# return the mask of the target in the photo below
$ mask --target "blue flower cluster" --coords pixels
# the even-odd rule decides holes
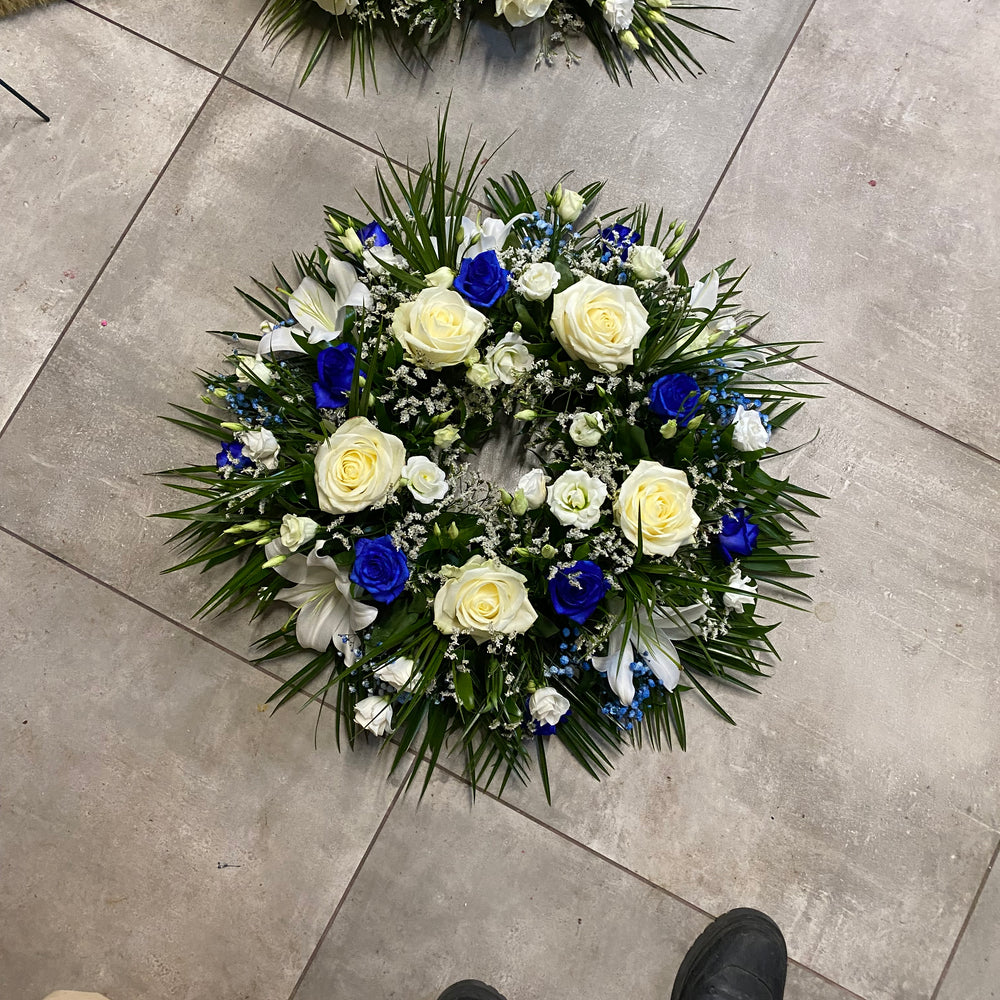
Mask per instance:
[[[545,678],[559,676],[574,677],[577,670],[588,670],[590,666],[589,660],[581,658],[576,640],[580,633],[580,628],[563,627],[562,632],[562,641],[560,641],[558,662],[545,666],[544,673]]]
[[[602,714],[615,718],[626,731],[631,731],[636,723],[642,721],[644,714],[641,707],[649,698],[652,692],[652,688],[659,683],[652,670],[640,659],[630,663],[635,687],[635,696],[630,705],[626,706],[621,704],[620,700],[613,700],[604,704],[601,709]]]
[[[716,387],[709,390],[708,402],[715,405],[720,418],[720,425],[727,426],[734,418],[739,406],[747,410],[755,409],[761,412],[761,421],[769,432],[771,428],[768,415],[761,410],[761,400],[746,396],[734,389],[727,388],[728,382],[738,376],[739,372],[726,368],[710,368],[707,372],[715,378]]]
[[[226,406],[238,417],[240,422],[250,426],[268,428],[281,425],[284,421],[282,417],[269,409],[266,399],[255,387],[250,386],[242,390],[227,386],[220,386],[227,391],[224,400]],[[215,392],[216,386],[210,384],[207,388],[209,392]]]

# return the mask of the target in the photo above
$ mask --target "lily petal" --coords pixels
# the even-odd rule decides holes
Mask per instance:
[[[305,336],[307,332],[297,325],[291,328],[280,326],[263,335],[258,345],[258,354],[265,357],[277,353],[307,353],[293,338],[293,333]]]
[[[608,683],[623,705],[630,705],[635,696],[635,691],[632,675],[631,664],[632,644],[625,639],[625,627],[623,622],[610,634],[608,641],[608,653],[604,656],[591,656],[591,662],[596,670],[607,673]]]
[[[717,271],[713,270],[703,281],[697,281],[691,286],[690,309],[711,312],[717,306],[719,287],[719,276]]]
[[[646,633],[642,635],[646,643],[641,652],[646,662],[654,674],[668,690],[673,691],[680,679],[679,658],[675,646],[670,639],[658,634],[653,636]]]
[[[651,621],[656,635],[671,640],[678,640],[688,638],[699,634],[699,630],[694,627],[694,623],[704,617],[708,610],[707,606],[700,602],[695,603],[681,608],[661,608],[652,615]]]
[[[315,342],[313,338],[335,340],[341,332],[337,327],[338,308],[333,298],[320,283],[307,275],[289,298],[288,303],[291,313],[309,334],[310,342]]]

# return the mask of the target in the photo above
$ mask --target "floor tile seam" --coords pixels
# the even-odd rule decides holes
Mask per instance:
[[[975,912],[990,875],[1000,857],[1000,838],[998,841],[966,915],[947,958],[930,1000],[937,1000],[955,958],[963,940],[965,934]]]
[[[792,360],[791,363],[877,405],[922,428],[944,438],[950,442],[995,464],[1000,464],[1000,458],[971,443],[892,404],[875,396],[856,386],[803,360]],[[769,346],[767,341],[745,334],[745,338],[765,348]]]
[[[399,785],[367,846],[365,851],[356,867],[308,959],[305,964],[289,995],[289,1000],[294,1000],[336,920],[339,915],[377,842],[396,804],[408,786],[409,769],[401,779]],[[410,770],[417,765],[415,759]]]
[[[34,551],[97,585],[138,608],[153,615],[165,623],[189,635],[206,643],[231,658],[250,667],[282,685],[286,682],[286,678],[262,666],[258,662],[239,653],[206,635],[189,625],[176,619],[106,581],[45,548],[6,526],[0,524],[0,533],[5,534],[30,548]]]
[[[522,808],[513,804],[494,793],[479,789],[476,794],[481,794],[552,834],[638,881],[657,892],[713,921],[718,915],[706,910],[684,897],[577,839]],[[864,997],[804,963],[789,956],[789,964],[801,969],[840,991],[854,1000],[867,1000]],[[470,779],[438,763],[437,768],[449,777],[468,787],[472,788]],[[410,755],[415,756],[415,751],[409,750]]]
[[[115,256],[154,193],[163,177],[219,86],[221,76],[216,75],[211,88],[192,116],[179,139],[169,154],[105,259],[58,335],[0,430],[0,440],[12,423],[68,332],[88,301],[90,296],[103,277]]]
[[[722,171],[695,223],[694,229],[699,228],[715,197],[724,182],[735,159],[743,145],[783,68],[818,0],[811,1],[763,92]]]
[[[219,77],[221,72],[170,46],[146,35],[140,31],[92,8],[79,0],[66,0],[66,2],[158,48],[179,58],[185,62],[201,69],[215,77]]]

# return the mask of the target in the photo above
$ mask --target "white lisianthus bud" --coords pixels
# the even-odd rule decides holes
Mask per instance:
[[[570,702],[553,687],[543,687],[538,689],[531,695],[528,706],[530,714],[535,721],[547,725],[555,726],[570,708]]]
[[[676,435],[678,427],[676,419],[670,419],[660,427],[660,435],[666,440],[670,440]]]
[[[547,492],[548,477],[542,469],[533,469],[521,476],[516,487],[523,493],[529,509],[536,509],[545,503]]]
[[[530,264],[524,271],[515,286],[517,291],[526,298],[533,301],[543,301],[549,298],[559,283],[560,277],[559,272],[551,262],[539,262]]]
[[[528,509],[528,505],[523,489],[517,489],[510,502],[510,509],[515,516],[523,516]]]
[[[234,360],[237,374],[241,380],[249,382],[254,378],[267,386],[273,381],[273,374],[271,370],[259,356],[239,355]]]
[[[291,552],[295,552],[299,548],[315,538],[320,525],[311,518],[298,516],[286,513],[283,518],[279,535],[281,543]]]
[[[455,274],[453,270],[445,266],[443,266],[424,276],[424,280],[429,287],[439,287],[450,288],[452,284]]]
[[[586,413],[581,412],[575,415],[569,427],[569,434],[574,443],[581,447],[592,447],[598,444],[606,429],[604,423],[603,416],[600,412]]]
[[[420,683],[420,674],[415,668],[415,663],[413,659],[404,657],[398,657],[374,670],[374,676],[378,679],[391,685],[398,691],[414,692]]]
[[[631,50],[636,52],[640,46],[639,40],[631,30],[623,30],[618,36],[621,43]]]
[[[658,247],[650,245],[638,245],[630,248],[627,261],[628,268],[641,280],[652,280],[664,277],[667,273],[664,254]]]
[[[410,456],[403,467],[401,475],[413,497],[421,503],[429,504],[442,499],[450,490],[444,471],[435,463],[423,455]]]
[[[509,332],[487,353],[486,362],[492,375],[497,379],[507,385],[513,384],[517,375],[528,371],[534,366],[534,360],[521,336],[515,332]]]
[[[272,432],[268,429],[264,428],[258,430],[244,431],[236,435],[242,444],[243,448],[243,454],[265,469],[271,471],[277,468],[280,445]]]
[[[514,420],[525,421],[530,421],[535,419],[538,415],[536,411],[532,409],[522,409],[514,415]]]
[[[454,425],[449,424],[435,430],[434,435],[434,444],[440,447],[447,447],[459,439],[459,431]]]
[[[723,595],[723,602],[726,607],[742,612],[745,606],[754,604],[757,597],[757,585],[748,577],[743,577],[738,569],[734,568],[726,585],[737,593],[728,592]]]
[[[556,190],[554,197],[554,204],[560,219],[564,222],[571,223],[577,220],[581,214],[586,204],[582,196],[574,190],[566,189],[559,185]]]
[[[356,230],[350,227],[339,239],[342,245],[349,253],[354,254],[360,257],[364,249]]]
[[[382,696],[369,696],[358,702],[355,707],[355,722],[378,737],[390,730],[392,719],[392,709],[389,698]]]
[[[473,363],[467,371],[466,377],[469,382],[477,386],[484,388],[488,388],[493,385],[499,380],[489,365],[485,363]]]
[[[541,558],[550,560],[558,554],[558,550],[550,544],[545,544],[540,551]]]
[[[756,409],[747,410],[739,405],[732,421],[734,426],[733,437],[733,444],[741,451],[747,452],[758,451],[766,447],[771,434],[763,423],[760,413]]]

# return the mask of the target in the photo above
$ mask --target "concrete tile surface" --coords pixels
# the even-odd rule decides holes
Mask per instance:
[[[942,983],[936,1000],[967,1000],[974,997],[978,1000],[997,1000],[1000,996],[1000,880],[994,860],[994,867],[988,877],[958,949]]]
[[[752,262],[762,304],[778,322],[770,328],[824,342],[818,367],[839,379],[996,456],[1000,456],[1000,406],[995,389],[997,365],[993,331],[1000,306],[1000,205],[996,183],[1000,126],[994,99],[1000,85],[1000,22],[988,0],[916,6],[904,0],[876,4],[819,0],[706,218],[704,248]]]
[[[472,804],[465,784],[438,776],[419,805],[414,795],[399,801],[295,995],[296,1000],[380,1000],[399,997],[432,1000],[451,982],[467,978],[485,980],[511,999],[532,1000],[627,995],[638,1000],[661,1000],[669,995],[678,965],[691,942],[709,921],[703,914],[484,796]],[[848,995],[802,969],[792,969],[787,1000],[845,1000]]]
[[[4,763],[4,800],[0,820],[0,997],[33,1000],[59,987],[95,990],[115,998],[286,998],[398,787],[385,781],[386,760],[369,747],[341,757],[331,748],[314,751],[312,712],[273,718],[259,707],[273,685],[270,679],[6,535],[0,630],[0,750]]]
[[[226,82],[210,102],[139,219],[0,444],[1,524],[181,621],[186,621],[225,578],[225,574],[159,574],[180,557],[162,544],[179,525],[146,515],[184,505],[185,498],[146,473],[204,460],[212,462],[217,445],[161,420],[173,402],[197,406],[201,385],[191,373],[198,369],[229,370],[223,359],[232,346],[228,339],[208,336],[206,329],[259,331],[260,316],[239,297],[233,286],[251,288],[250,275],[273,281],[272,260],[287,274],[293,250],[306,250],[323,236],[322,204],[336,199],[352,210],[362,210],[352,187],[374,194],[373,155]],[[243,615],[195,624],[244,656],[252,633]],[[37,473],[58,466],[60,474],[42,496],[38,492]],[[93,431],[96,406],[102,409],[100,434]]]
[[[221,71],[263,6],[262,0],[215,0],[208,4],[192,0],[182,0],[164,4],[154,0],[80,0],[83,6],[214,70]]]
[[[297,85],[312,50],[304,37],[289,44],[279,56],[263,47],[259,28],[244,44],[229,73],[235,79],[376,149],[379,136],[392,156],[423,163],[427,136],[433,136],[438,109],[450,99],[455,132],[474,127],[477,140],[498,144],[514,132],[495,159],[498,174],[516,168],[537,188],[552,186],[566,171],[574,171],[569,184],[607,180],[603,203],[607,211],[644,199],[665,207],[665,212],[693,219],[704,205],[744,127],[808,8],[810,0],[744,3],[741,10],[700,15],[705,23],[739,38],[738,45],[696,36],[689,42],[708,72],[697,79],[656,82],[642,71],[635,73],[633,87],[615,87],[586,42],[578,42],[582,62],[569,68],[561,62],[533,70],[537,48],[532,32],[526,31],[513,52],[507,34],[478,22],[471,30],[460,62],[458,34],[434,61],[434,72],[410,74],[384,45],[378,46],[378,93],[370,86],[363,95],[357,80],[348,95],[349,50],[321,63],[303,88]]]
[[[758,697],[722,691],[723,703],[739,722],[735,730],[691,700],[688,753],[633,752],[622,758],[613,776],[597,784],[563,756],[553,774],[554,805],[548,808],[539,788],[512,793],[514,804],[711,913],[749,904],[772,914],[786,932],[792,957],[867,999],[929,997],[969,907],[1000,829],[997,780],[1000,750],[994,707],[1000,695],[995,648],[997,612],[989,573],[997,564],[999,480],[993,463],[841,388],[832,385],[812,407],[821,438],[783,461],[796,482],[829,495],[816,529],[812,611],[785,614],[785,625],[773,637],[783,660]],[[799,443],[789,428],[785,444]]]
[[[209,74],[70,4],[58,4],[0,20],[0,58],[4,79],[53,119],[45,124],[5,91],[0,100],[0,215],[4,237],[0,243],[0,323],[5,349],[0,357],[0,426],[5,422],[171,153],[214,81]]]

